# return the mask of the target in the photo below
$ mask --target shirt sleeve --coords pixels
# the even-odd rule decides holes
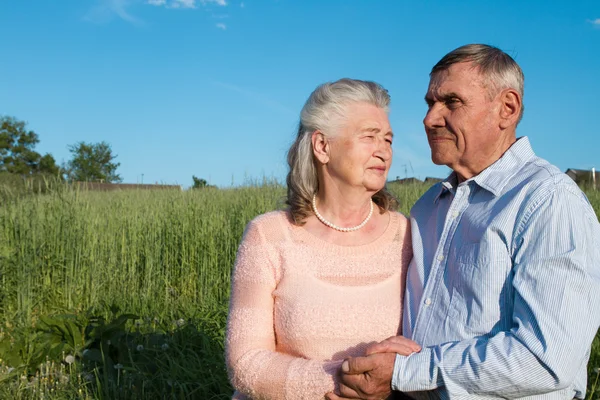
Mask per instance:
[[[334,376],[343,361],[324,362],[296,357],[276,351],[273,315],[274,311],[274,303],[273,292],[276,287],[278,269],[276,263],[277,257],[271,245],[267,243],[260,229],[260,225],[253,221],[248,225],[239,248],[232,278],[232,288],[226,335],[226,361],[231,382],[235,389],[255,400],[278,400],[323,399],[326,393],[335,390]]]
[[[571,386],[581,368],[587,364],[591,344],[600,323],[598,308],[600,301],[600,226],[592,208],[583,194],[567,185],[560,185],[546,195],[537,197],[526,210],[515,235],[512,283],[515,295],[511,329],[491,336],[484,336],[432,346],[408,357],[396,356],[392,389],[406,392],[431,390],[444,386],[450,397],[472,394],[508,398],[517,398],[564,389]]]

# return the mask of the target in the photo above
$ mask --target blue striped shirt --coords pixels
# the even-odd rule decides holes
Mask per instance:
[[[458,184],[454,173],[445,181],[434,186],[423,195],[411,210],[412,235],[414,258],[409,268],[404,313],[404,335],[422,345],[423,351],[407,357],[396,356],[392,389],[407,392],[416,399],[478,399],[494,397],[526,399],[561,399],[584,398],[587,378],[586,370],[591,344],[600,323],[600,224],[587,198],[567,175],[533,153],[527,137],[518,140],[499,160],[475,177]]]

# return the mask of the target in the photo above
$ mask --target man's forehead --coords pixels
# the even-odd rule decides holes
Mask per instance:
[[[445,78],[443,77],[448,75],[446,71],[441,71],[431,76],[427,92],[427,95],[432,96],[436,95],[439,91],[442,84]]]
[[[436,99],[444,96],[446,92],[448,92],[451,86],[450,90],[453,92],[460,88],[451,87],[457,85],[453,85],[443,77],[448,74],[443,71],[433,76],[432,76],[430,81],[426,95],[426,99]]]
[[[445,70],[440,70],[435,72],[430,75],[430,86],[437,83],[438,84],[449,77],[450,73],[449,69],[443,69]]]
[[[431,75],[427,93],[427,97],[438,97],[448,92],[458,92],[467,87],[471,87],[474,85],[484,88],[486,86],[477,66],[470,62],[460,63],[454,64],[447,69],[437,71]]]

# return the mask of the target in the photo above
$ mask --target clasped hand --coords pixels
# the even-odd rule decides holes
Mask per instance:
[[[328,393],[325,397],[329,400],[359,399],[370,400],[379,400],[386,399],[391,393],[391,382],[396,354],[407,356],[415,352],[419,352],[421,348],[417,343],[402,336],[395,336],[368,347],[365,356],[350,358],[343,362],[340,373],[339,393]]]

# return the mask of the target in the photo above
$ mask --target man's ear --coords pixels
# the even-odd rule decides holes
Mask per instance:
[[[326,164],[329,160],[329,144],[326,138],[322,132],[317,130],[313,132],[311,137],[314,157],[322,164]]]
[[[522,109],[522,101],[521,97],[517,91],[513,89],[505,89],[499,94],[500,98],[500,127],[505,129],[511,126],[516,126],[519,120]]]

